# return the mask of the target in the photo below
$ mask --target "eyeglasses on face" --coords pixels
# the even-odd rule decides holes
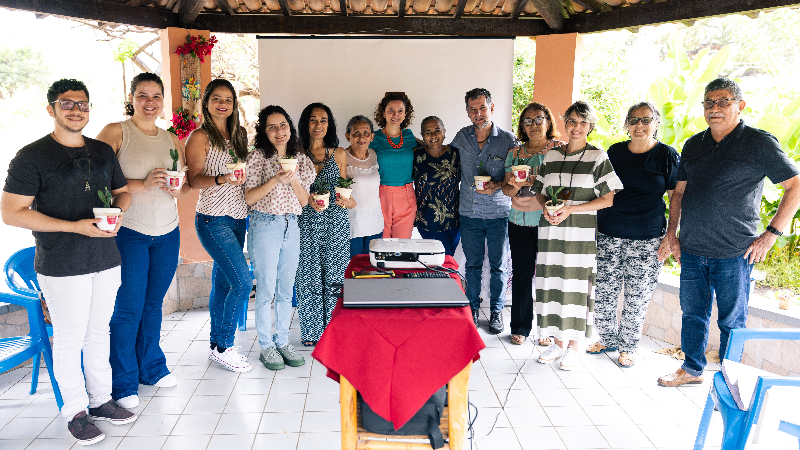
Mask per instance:
[[[52,104],[59,103],[61,110],[73,110],[77,106],[81,112],[89,112],[91,109],[91,103],[83,101],[76,102],[69,100],[57,100],[50,103]]]
[[[545,117],[539,116],[538,117],[532,118],[529,117],[522,120],[523,125],[528,126],[532,125],[534,123],[537,125],[541,125],[543,122],[547,120]]]
[[[644,125],[648,125],[654,121],[654,117],[631,117],[627,119],[627,121],[628,125],[633,126],[634,126],[641,122]]]
[[[740,100],[735,98],[722,98],[715,100],[706,100],[701,103],[705,109],[709,109],[713,108],[715,104],[719,107],[722,108],[728,107],[730,105],[734,102]]]

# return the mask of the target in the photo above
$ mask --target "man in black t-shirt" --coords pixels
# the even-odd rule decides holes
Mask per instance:
[[[745,106],[741,89],[736,82],[723,77],[707,84],[703,103],[708,129],[690,138],[685,144],[678,169],[677,182],[670,203],[668,235],[670,249],[681,265],[680,288],[680,303],[682,311],[681,348],[686,355],[684,365],[675,372],[657,379],[661,387],[701,383],[706,360],[704,353],[707,344],[712,302],[715,294],[718,308],[718,323],[720,330],[720,357],[724,359],[731,329],[745,328],[748,308],[750,275],[754,263],[763,261],[779,235],[789,226],[800,204],[800,175],[795,165],[782,150],[776,138],[767,132],[747,126],[738,118]],[[776,214],[763,233],[757,232],[764,177],[784,187],[785,192]],[[676,233],[680,221],[680,240]]]
[[[10,164],[0,204],[3,221],[7,224],[32,230],[36,243],[34,268],[53,323],[53,371],[64,401],[61,415],[67,420],[70,433],[83,445],[97,443],[105,437],[92,420],[105,420],[118,425],[134,422],[136,415],[119,407],[111,398],[112,376],[109,360],[109,324],[120,282],[120,255],[114,239],[122,221],[120,216],[113,231],[102,231],[95,225],[102,220],[94,218],[93,209],[104,207],[100,194],[109,191],[113,197],[112,205],[126,212],[131,203],[126,180],[113,150],[105,143],[84,137],[81,132],[88,122],[91,107],[87,87],[78,80],[61,79],[52,85],[47,94],[47,111],[54,119],[54,131],[20,150]]]

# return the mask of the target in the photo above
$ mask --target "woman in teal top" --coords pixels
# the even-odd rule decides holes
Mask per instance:
[[[380,128],[375,134],[370,146],[376,153],[378,159],[380,180],[379,193],[384,220],[383,238],[411,238],[416,212],[416,199],[413,186],[412,171],[414,155],[413,150],[417,144],[416,139],[412,131],[407,128],[413,118],[413,106],[404,92],[387,92],[375,110],[374,118]]]
[[[538,226],[542,213],[541,208],[530,188],[547,151],[564,143],[555,139],[559,134],[555,129],[552,112],[544,105],[539,103],[530,103],[523,110],[520,115],[517,136],[524,144],[509,151],[505,164],[506,175],[502,189],[504,194],[512,198],[512,207],[509,214],[508,231],[513,273],[512,285],[511,330],[511,342],[518,345],[523,343],[532,330],[533,314],[532,281],[535,274],[538,239]],[[517,166],[529,165],[527,178]]]

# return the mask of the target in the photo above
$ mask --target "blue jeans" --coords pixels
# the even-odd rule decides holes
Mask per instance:
[[[229,216],[211,216],[197,213],[195,223],[197,234],[201,243],[206,251],[214,260],[212,272],[212,285],[209,301],[209,307],[211,323],[210,342],[224,348],[233,347],[237,318],[237,311],[247,303],[253,284],[243,250],[246,232],[246,219],[233,219]]]
[[[350,239],[350,256],[351,258],[357,255],[362,254],[369,254],[369,246],[370,242],[374,239],[382,239],[383,233],[381,232],[374,235],[369,236],[357,237]]]
[[[437,232],[432,232],[418,228],[418,231],[423,239],[432,239],[439,240],[443,244],[446,255],[454,256],[456,248],[457,248],[461,238],[461,233],[459,228]]]
[[[121,257],[121,286],[117,292],[114,311],[110,321],[110,362],[112,370],[112,398],[117,399],[138,394],[138,384],[152,385],[170,373],[167,367],[165,356],[159,345],[163,299],[174,277],[178,261],[180,242],[180,233],[178,228],[162,236],[150,236],[122,227],[115,238]]]
[[[724,358],[731,329],[745,328],[748,310],[750,275],[753,266],[741,256],[727,259],[700,257],[682,251],[681,260],[680,291],[680,302],[682,314],[681,348],[686,356],[682,369],[693,376],[701,375],[707,362],[704,354],[707,344],[713,297],[716,292],[718,312],[718,324],[720,331],[720,358]]]
[[[293,311],[292,304],[293,291],[300,253],[299,230],[297,223],[297,216],[293,214],[283,215],[270,215],[255,210],[251,212],[248,245],[248,252],[257,282],[255,309],[257,334],[260,346],[263,350],[274,346],[281,347],[288,345],[289,330]],[[276,333],[272,336],[272,309],[273,297],[275,301],[275,325]]]
[[[490,266],[490,312],[500,312],[505,306],[504,292],[508,278],[507,263],[509,249],[507,228],[508,218],[490,219],[478,219],[460,215],[461,225],[462,248],[466,258],[465,268],[467,284],[466,294],[472,309],[480,308],[480,298],[482,270],[485,253],[488,245],[488,255]]]

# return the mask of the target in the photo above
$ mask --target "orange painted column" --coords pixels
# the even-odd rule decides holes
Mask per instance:
[[[566,34],[543,35],[536,37],[535,73],[534,78],[534,90],[531,101],[542,103],[551,109],[556,119],[556,128],[562,135],[564,141],[564,121],[560,118],[570,105],[579,98],[580,88],[581,64],[583,48],[583,36],[576,33]]]
[[[187,34],[194,36],[205,36],[206,40],[210,39],[210,32],[171,27],[161,31],[160,37],[162,54],[162,78],[165,86],[164,101],[165,99],[164,112],[170,122],[172,112],[181,107],[182,101],[181,95],[180,56],[174,52],[177,47],[185,43]],[[204,262],[213,260],[203,248],[197,236],[194,225],[196,205],[199,197],[199,191],[194,189],[189,196],[177,200],[181,241],[180,255],[185,263]],[[201,93],[211,80],[211,56],[205,58],[205,62],[201,64]]]

